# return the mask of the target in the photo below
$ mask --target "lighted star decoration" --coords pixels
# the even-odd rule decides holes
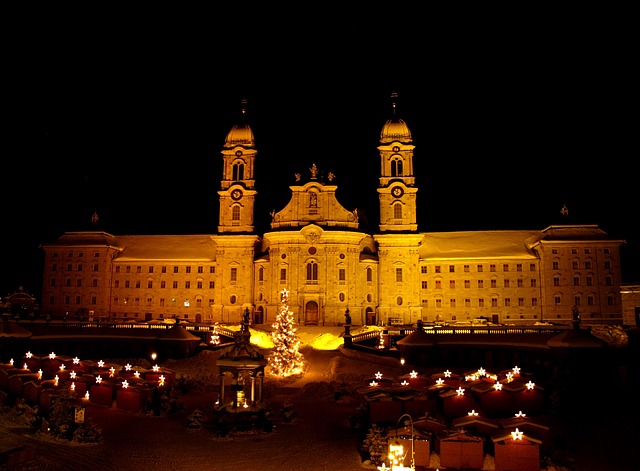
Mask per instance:
[[[74,382],[72,382],[70,386],[71,391],[75,391],[75,389],[76,387]]]
[[[55,359],[56,355],[54,352],[51,352],[49,355],[49,359]]]
[[[24,369],[27,370],[28,370],[28,366],[26,362],[25,362],[23,366]]]
[[[59,371],[64,371],[65,367],[64,363],[63,365],[62,363],[59,368],[61,370]]]
[[[32,352],[28,351],[28,353],[27,351],[25,355],[28,359],[32,358]]]
[[[165,384],[165,379],[167,379],[163,376],[165,375],[160,375],[159,380],[159,385],[162,386]]]
[[[77,375],[75,371],[71,371],[70,373],[70,377],[71,379],[75,379]]]
[[[140,372],[136,370],[134,373],[134,376],[137,378],[141,377],[140,376]]]
[[[159,367],[156,363],[156,365],[154,365],[152,369],[153,369],[154,372],[158,372],[159,371]]]
[[[511,433],[513,440],[522,440],[523,436],[523,432],[516,428],[515,431],[511,432]]]
[[[96,383],[99,384],[102,382],[102,378],[101,375],[99,375],[94,379],[96,379]]]
[[[103,360],[99,360],[101,361],[98,361],[98,366],[100,367],[104,367],[105,363]]]
[[[526,386],[528,390],[531,390],[535,388],[535,384],[530,380],[530,381],[526,383]]]
[[[57,374],[54,379],[54,385],[57,386],[58,386],[59,380],[59,378]]]
[[[74,357],[76,358],[73,358],[73,362],[74,364],[78,364],[80,363],[80,359],[78,357]]]
[[[380,378],[381,380],[383,375],[382,373],[378,371],[375,375],[376,379],[380,380]]]
[[[439,377],[436,381],[437,385],[441,385],[444,384],[444,379],[440,378]]]
[[[128,381],[126,380],[124,380],[122,384],[122,387],[125,389],[127,389],[129,385]]]
[[[90,399],[90,394],[88,390],[85,395],[85,399],[88,400]]]
[[[115,369],[116,368],[112,367],[109,369],[110,373],[110,377],[114,377],[115,373]]]
[[[418,374],[419,373],[414,370],[410,372],[410,378],[415,379],[417,378]]]
[[[452,375],[451,371],[447,370],[444,372],[444,376],[448,378],[451,377],[451,373]]]
[[[12,365],[13,367],[14,363],[14,359],[12,357],[9,362],[11,366]]]
[[[498,382],[494,384],[494,388],[497,392],[498,391],[502,390],[503,385],[501,385],[503,384]]]
[[[472,411],[468,412],[468,416],[477,416],[480,414],[473,409]]]
[[[480,376],[484,376],[486,374],[486,370],[484,368],[480,368],[477,373]]]
[[[408,381],[404,380],[401,383],[402,386],[405,386],[409,385]]]
[[[514,415],[516,416],[514,417],[526,417],[526,414],[521,411],[520,411]]]
[[[469,375],[465,376],[465,381],[474,381],[478,379],[478,375],[477,377],[474,373],[473,375]]]
[[[506,375],[506,378],[508,382],[514,381],[513,380],[513,374],[510,372],[509,371]]]
[[[371,381],[370,384],[370,386],[378,386],[378,383],[375,381]]]
[[[38,372],[38,379],[42,379],[43,374],[43,370],[41,369],[39,369]]]
[[[465,390],[461,387],[459,387],[456,391],[458,396],[460,396],[464,395]]]
[[[498,377],[496,374],[492,374],[494,375],[487,375],[487,377],[495,381],[497,381]]]
[[[125,370],[128,371],[131,369],[131,365],[129,363],[125,365]]]
[[[519,367],[515,366],[512,370],[514,374],[518,375],[519,374],[521,369]]]

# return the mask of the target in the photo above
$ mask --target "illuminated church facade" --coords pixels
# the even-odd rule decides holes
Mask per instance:
[[[228,132],[222,149],[223,173],[219,191],[219,220],[217,234],[187,235],[115,235],[102,231],[66,232],[54,242],[42,245],[44,261],[41,313],[55,318],[72,317],[121,321],[144,321],[175,318],[204,323],[239,323],[248,309],[253,324],[274,323],[283,289],[289,290],[289,305],[302,325],[336,326],[344,323],[348,311],[353,324],[395,324],[412,325],[418,322],[470,323],[479,320],[514,325],[548,322],[570,324],[578,312],[583,323],[622,324],[620,247],[625,241],[613,239],[595,225],[558,225],[539,230],[444,232],[419,232],[417,222],[417,191],[413,162],[414,147],[410,129],[395,113],[383,124],[378,145],[380,160],[378,195],[379,223],[377,234],[361,232],[357,210],[345,209],[336,198],[337,186],[331,173],[325,175],[312,163],[306,175],[296,174],[288,205],[271,213],[270,232],[255,234],[254,215],[257,196],[255,162],[258,152],[251,127],[243,121]]]

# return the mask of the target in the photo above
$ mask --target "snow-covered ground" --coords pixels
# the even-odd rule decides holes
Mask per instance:
[[[86,416],[102,429],[103,441],[99,444],[86,445],[56,441],[43,435],[30,433],[21,417],[16,417],[13,410],[4,410],[0,418],[0,450],[22,445],[35,446],[38,458],[23,468],[49,471],[82,469],[119,470],[170,470],[245,471],[254,469],[264,471],[334,470],[353,471],[376,470],[371,464],[361,459],[360,450],[362,432],[353,427],[348,418],[357,413],[357,402],[352,396],[346,395],[337,400],[335,392],[348,385],[362,386],[364,380],[379,371],[386,376],[400,376],[399,364],[341,349],[343,328],[324,328],[320,335],[318,328],[301,328],[298,333],[302,342],[306,367],[304,375],[286,379],[266,378],[265,383],[265,399],[273,410],[275,429],[269,432],[255,431],[221,437],[205,427],[190,429],[188,423],[195,410],[205,413],[212,410],[219,387],[216,362],[220,352],[204,351],[188,359],[166,361],[161,366],[174,370],[178,376],[192,379],[199,387],[180,398],[185,409],[173,415],[158,417],[97,406],[88,408]],[[586,415],[581,423],[565,423],[567,450],[574,455],[574,466],[565,468],[547,467],[547,471],[559,470],[585,471],[607,469],[625,470],[638,469],[638,459],[631,454],[630,436],[634,436],[636,413],[616,417],[625,404],[611,404],[612,415],[600,416],[596,428]],[[272,346],[269,332],[251,330],[253,342],[266,350]],[[278,413],[287,403],[291,405],[296,417],[290,422],[278,420]],[[487,455],[484,470],[494,470],[492,457]],[[430,469],[436,469],[440,462],[434,453]],[[592,413],[602,414],[602,404],[595,404]],[[603,397],[602,401],[611,401],[612,397]]]

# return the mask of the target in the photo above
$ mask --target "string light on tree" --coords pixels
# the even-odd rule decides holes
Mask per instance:
[[[274,331],[271,332],[271,336],[274,346],[269,361],[273,374],[284,377],[302,373],[304,365],[304,358],[299,350],[301,343],[295,325],[294,316],[293,312],[289,309],[289,290],[283,289],[280,294],[280,303],[279,310],[273,325]]]

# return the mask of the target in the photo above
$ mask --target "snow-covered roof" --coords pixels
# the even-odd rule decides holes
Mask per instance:
[[[477,259],[494,258],[506,259],[510,258],[519,259],[536,259],[535,255],[527,246],[525,242],[530,238],[540,236],[541,231],[470,231],[425,233],[420,249],[420,259],[437,259],[450,260],[458,258],[463,259]]]
[[[211,261],[215,260],[217,246],[210,235],[135,235],[133,236],[117,236],[117,242],[124,248],[117,261],[138,260],[190,260]]]

